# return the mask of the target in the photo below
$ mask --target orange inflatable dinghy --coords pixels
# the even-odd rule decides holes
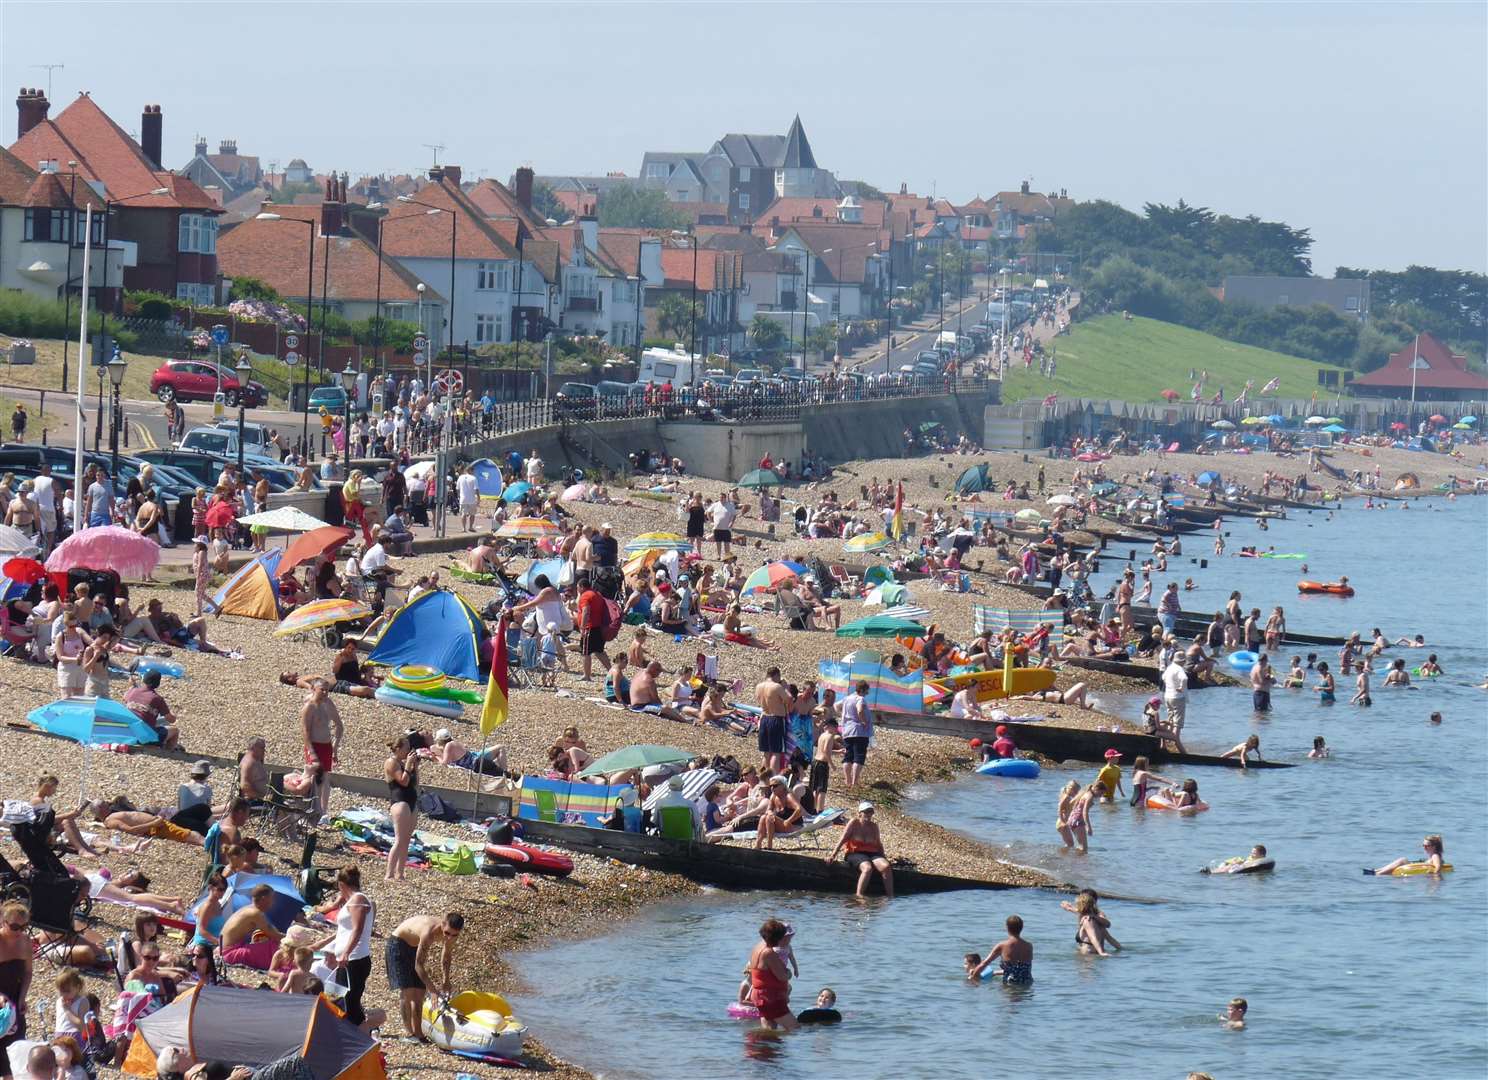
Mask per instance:
[[[1299,581],[1297,586],[1300,594],[1323,594],[1350,597],[1356,593],[1353,587],[1343,582],[1330,582],[1326,583],[1307,581]]]

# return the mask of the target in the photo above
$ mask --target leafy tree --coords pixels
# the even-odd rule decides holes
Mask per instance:
[[[661,191],[642,189],[627,185],[615,185],[598,199],[597,214],[600,225],[604,227],[621,227],[667,229],[683,227],[687,220],[686,216],[672,205]]]
[[[762,314],[756,314],[752,320],[747,333],[755,347],[766,353],[777,353],[786,343],[787,336],[783,327],[776,321]]]
[[[829,352],[834,350],[837,338],[837,329],[835,322],[812,328],[806,333],[803,348],[805,352],[816,352],[825,355]]]
[[[677,293],[668,293],[659,301],[657,322],[660,330],[670,335],[673,342],[679,341],[688,342],[690,348],[690,336],[695,324],[699,324],[704,320],[701,304],[694,304],[689,298]]]
[[[548,184],[540,181],[535,181],[532,190],[532,208],[541,217],[561,223],[567,220],[571,215],[569,211],[560,204],[554,191]]]
[[[292,204],[297,195],[319,193],[321,189],[318,185],[312,182],[283,184],[270,195],[269,201],[274,204]]]
[[[274,303],[283,303],[283,298],[276,290],[259,279],[247,276],[234,279],[229,300],[255,300]]]

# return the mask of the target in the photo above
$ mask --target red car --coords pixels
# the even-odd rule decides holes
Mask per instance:
[[[198,400],[211,401],[220,385],[228,406],[236,406],[242,396],[244,405],[257,408],[267,400],[266,388],[260,383],[251,380],[245,390],[241,385],[234,370],[201,360],[168,360],[151,375],[150,390],[161,402]]]

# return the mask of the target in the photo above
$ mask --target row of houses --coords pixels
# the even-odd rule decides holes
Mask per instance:
[[[906,191],[887,196],[821,169],[798,116],[784,136],[727,134],[702,154],[646,154],[639,178],[540,178],[524,166],[507,185],[490,177],[466,181],[458,164],[437,165],[420,177],[363,177],[313,173],[301,158],[278,172],[225,139],[213,155],[199,137],[191,161],[175,172],[161,165],[164,114],[156,104],[143,107],[136,139],[84,93],[53,118],[44,91],[23,89],[17,99],[18,139],[0,155],[0,286],[50,298],[82,290],[83,213],[95,214],[90,289],[96,304],[118,311],[124,291],[149,289],[201,307],[224,302],[236,278],[259,278],[289,300],[322,302],[352,321],[375,314],[419,323],[437,347],[539,341],[548,333],[591,335],[624,350],[660,333],[659,314],[670,295],[698,302],[698,317],[687,325],[699,352],[738,353],[756,314],[777,313],[798,333],[807,327],[883,314],[895,285],[911,281],[925,245],[959,244],[980,258],[992,258],[996,243],[1058,213],[1068,199],[1020,190],[961,206]],[[596,211],[608,183],[654,188],[694,211],[686,231],[599,227]],[[533,207],[537,185],[545,184],[569,216],[563,224]]]

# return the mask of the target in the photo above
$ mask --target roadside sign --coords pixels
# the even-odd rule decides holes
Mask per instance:
[[[286,335],[284,340],[286,348],[290,350],[296,349],[298,345],[298,335],[291,333]]]
[[[373,415],[379,418],[383,415],[384,409],[384,401],[382,393],[375,393],[372,398],[372,411]]]
[[[421,366],[425,361],[425,353],[421,350],[413,352],[412,361],[415,366]]]
[[[213,401],[213,419],[221,419],[225,414],[225,395],[220,391],[214,394]]]
[[[226,326],[219,324],[213,326],[211,332],[211,338],[214,345],[220,347],[225,346],[228,342],[228,331]]]
[[[415,335],[412,341],[413,347],[416,351],[422,351],[428,348],[428,339],[426,335],[420,333]]]
[[[292,350],[287,352],[284,357],[284,362],[290,366],[294,366],[298,364],[300,358],[298,353]]]
[[[454,369],[448,369],[438,374],[433,381],[433,388],[439,393],[453,396],[458,395],[463,391],[463,378],[460,372]]]

